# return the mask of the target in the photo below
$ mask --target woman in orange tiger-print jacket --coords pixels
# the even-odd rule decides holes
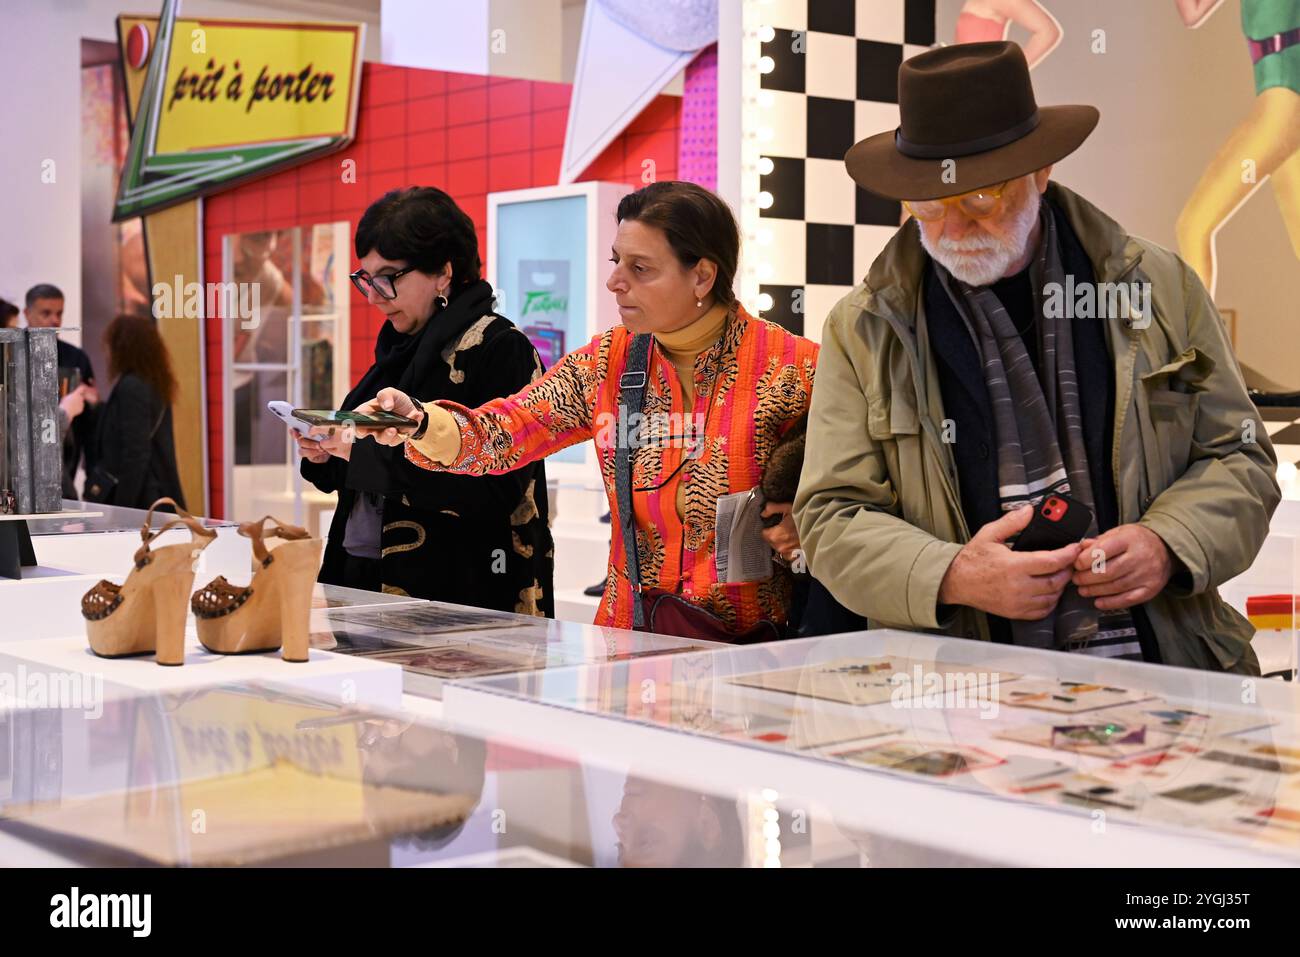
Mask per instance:
[[[643,588],[672,593],[720,618],[732,632],[743,632],[766,620],[780,626],[786,621],[791,591],[790,570],[779,562],[771,579],[753,582],[719,583],[715,562],[715,510],[720,496],[757,487],[772,449],[809,407],[818,345],[747,313],[731,293],[740,245],[735,220],[722,199],[692,183],[655,183],[622,199],[613,256],[615,267],[607,285],[617,298],[622,323],[562,358],[543,377],[514,395],[470,409],[451,402],[421,404],[397,390],[384,390],[361,410],[387,409],[422,422],[414,437],[390,429],[374,437],[385,445],[407,442],[407,459],[427,469],[488,476],[520,467],[581,441],[595,440],[613,518],[608,580],[595,623],[627,628],[633,625],[632,592],[627,573],[615,479],[619,384],[635,334],[651,333],[642,427],[632,460],[634,525]],[[787,513],[782,524],[763,533],[786,560],[794,558],[797,542]]]

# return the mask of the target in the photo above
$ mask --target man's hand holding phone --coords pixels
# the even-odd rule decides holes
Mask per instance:
[[[938,600],[941,604],[962,605],[1015,620],[1041,620],[1054,609],[1071,576],[1082,545],[1076,543],[1048,551],[1014,551],[1005,542],[1027,527],[1034,513],[1034,507],[1025,506],[984,525],[960,551],[949,566],[940,585]]]

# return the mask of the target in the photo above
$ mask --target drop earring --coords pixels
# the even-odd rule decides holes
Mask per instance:
[[[446,309],[448,305],[448,300],[445,295],[440,293],[435,298],[435,302],[438,307],[438,312]]]
[[[696,301],[697,308],[699,308],[703,306],[703,304],[702,300],[697,298],[697,303]]]

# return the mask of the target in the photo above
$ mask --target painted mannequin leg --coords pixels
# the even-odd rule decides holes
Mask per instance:
[[[1274,171],[1270,180],[1278,206],[1285,224],[1296,258],[1300,260],[1300,151],[1297,151]],[[1299,93],[1296,100],[1300,100]]]
[[[1236,127],[1207,167],[1178,219],[1177,234],[1180,254],[1198,274],[1213,296],[1216,278],[1215,233],[1260,184],[1300,148],[1300,96],[1285,88],[1270,88],[1257,97],[1248,116]],[[1253,177],[1246,177],[1247,163],[1253,163]]]

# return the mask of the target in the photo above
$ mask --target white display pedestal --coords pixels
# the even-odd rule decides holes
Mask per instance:
[[[80,599],[102,576],[64,574],[13,581],[0,580],[0,653],[4,652],[10,643],[39,639],[85,635],[85,621],[80,612]]]

